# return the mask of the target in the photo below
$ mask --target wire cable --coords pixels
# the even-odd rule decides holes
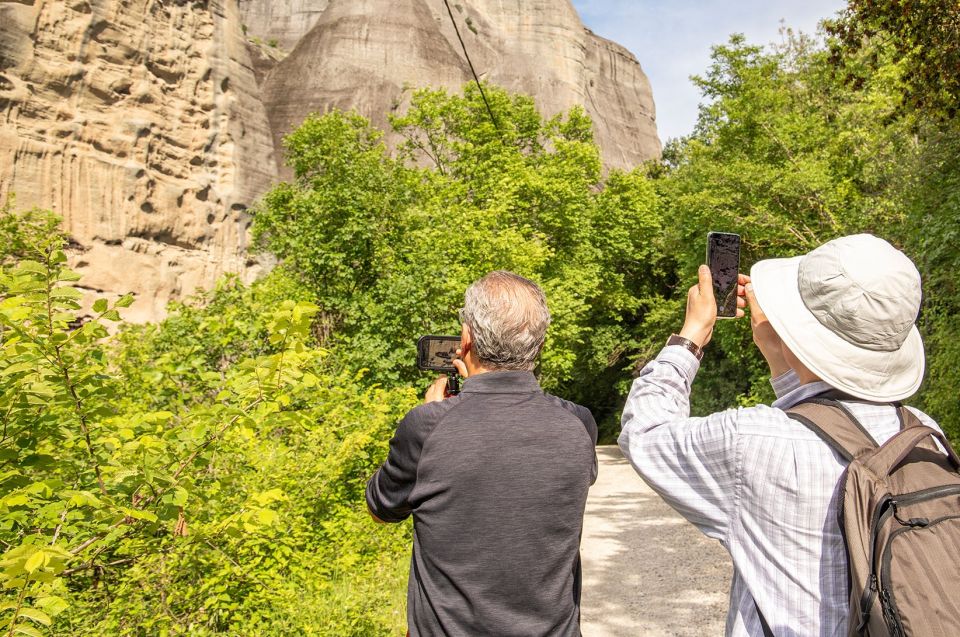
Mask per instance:
[[[467,50],[466,46],[456,22],[449,0],[444,0],[450,18],[476,84],[478,88],[489,115],[498,133],[502,132],[499,123],[491,107],[477,73]]]

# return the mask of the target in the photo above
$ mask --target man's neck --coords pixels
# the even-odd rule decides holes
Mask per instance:
[[[822,379],[805,368],[801,370],[797,370],[798,378],[801,386],[807,385],[812,383],[821,382]]]
[[[470,378],[476,376],[498,370],[491,368],[480,365],[473,366],[467,363],[467,370]]]

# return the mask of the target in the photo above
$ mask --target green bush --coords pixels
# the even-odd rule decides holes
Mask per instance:
[[[409,525],[381,527],[368,520],[362,493],[365,481],[384,457],[395,423],[417,400],[410,389],[381,390],[331,362],[327,352],[316,345],[312,329],[317,307],[302,301],[278,299],[288,288],[280,273],[247,290],[229,281],[203,305],[180,306],[166,322],[110,338],[105,328],[132,299],[94,303],[94,317],[83,321],[76,275],[66,268],[61,236],[36,234],[23,245],[27,255],[0,273],[0,462],[0,540],[5,545],[0,583],[7,592],[0,621],[9,634],[37,635],[45,625],[63,635],[233,634],[377,635],[402,631],[404,559],[409,547]]]

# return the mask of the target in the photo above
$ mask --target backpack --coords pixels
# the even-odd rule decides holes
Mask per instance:
[[[849,566],[850,614],[848,636],[953,637],[960,635],[960,459],[941,433],[922,424],[919,419],[902,405],[896,405],[902,429],[880,447],[844,404],[830,398],[816,397],[787,410],[787,416],[807,426],[850,463],[841,477],[840,527],[845,543]],[[946,455],[933,442],[938,440]],[[761,617],[766,634],[770,631]]]

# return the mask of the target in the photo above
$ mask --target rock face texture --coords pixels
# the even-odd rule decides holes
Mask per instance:
[[[279,49],[291,51],[304,35],[314,26],[321,15],[326,11],[331,0],[238,0],[244,24],[251,36],[260,38],[268,45],[275,43]]]
[[[457,90],[472,77],[443,3],[435,0],[0,0],[0,200],[15,192],[17,208],[44,207],[58,212],[78,247],[70,256],[86,287],[109,294],[137,293],[137,299],[126,318],[151,321],[163,315],[167,302],[211,284],[226,271],[252,278],[260,268],[246,254],[249,218],[245,211],[280,175],[280,139],[312,112],[354,108],[383,127],[389,112],[416,88],[430,86]],[[482,79],[533,95],[548,116],[580,104],[593,116],[604,162],[610,168],[629,168],[660,153],[650,84],[631,53],[585,29],[569,0],[456,0],[454,15]]]
[[[309,113],[333,107],[354,108],[380,126],[386,126],[387,115],[413,87],[440,86],[455,90],[471,79],[469,68],[443,2],[426,0],[331,0],[325,11],[316,13],[294,12],[285,24],[296,23],[298,32],[313,24],[292,50],[266,77],[263,89],[277,148],[280,140]],[[459,0],[453,13],[476,69],[484,79],[514,91],[532,94],[545,114],[552,115],[580,104],[593,117],[605,166],[612,168],[630,168],[661,153],[656,130],[654,104],[650,84],[635,57],[622,47],[586,30],[569,0]],[[244,19],[250,33],[273,33],[271,23],[261,23],[263,1],[243,2]],[[275,12],[280,4],[291,9],[296,2],[271,3]]]
[[[269,123],[251,67],[237,7],[231,0],[210,0],[202,10],[192,4],[149,0],[36,1],[32,4],[0,3],[0,197],[15,192],[18,208],[37,206],[52,209],[64,217],[65,229],[82,248],[72,255],[87,287],[113,293],[136,292],[137,301],[127,316],[140,321],[160,316],[169,300],[211,284],[225,271],[247,272],[246,242],[249,219],[244,210],[276,177]]]

